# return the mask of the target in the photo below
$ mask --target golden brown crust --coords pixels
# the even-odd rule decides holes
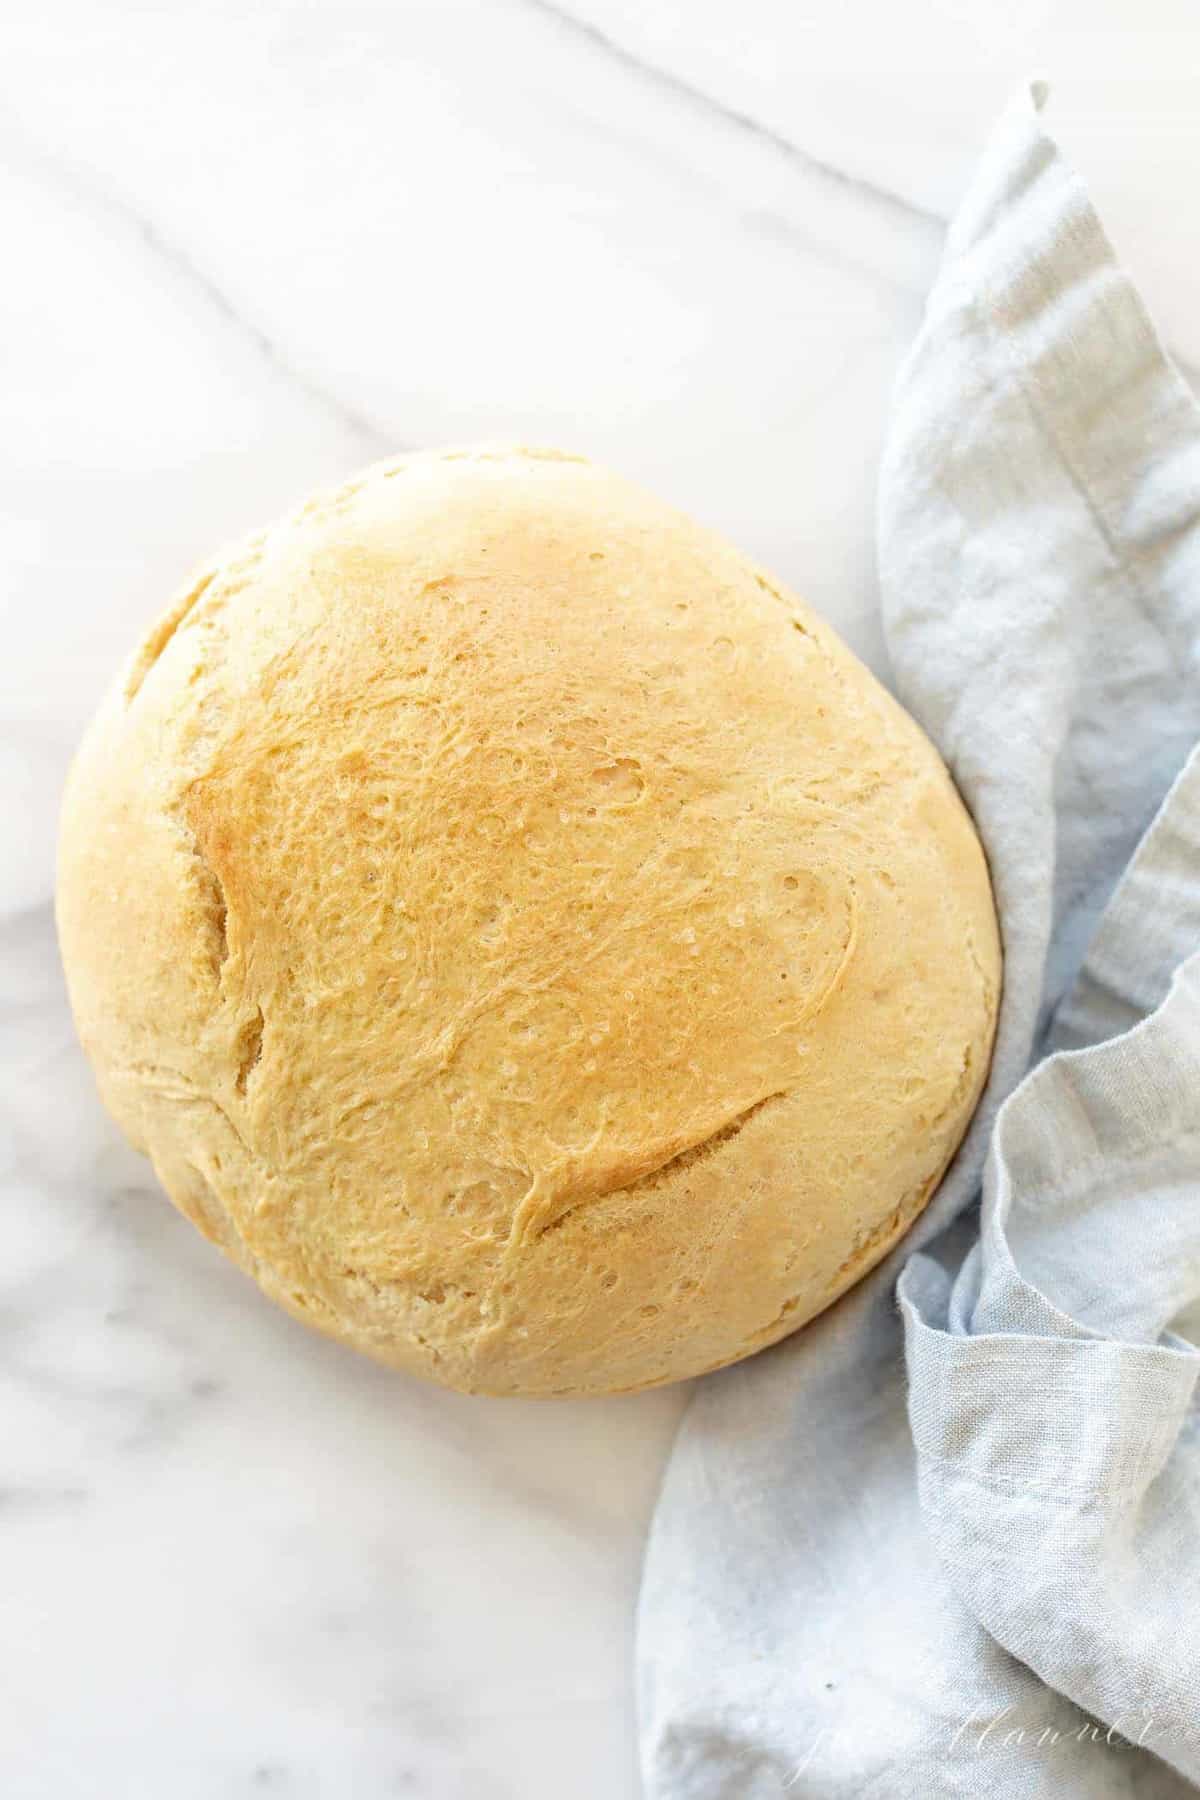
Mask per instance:
[[[987,868],[971,825],[938,758],[917,728],[821,621],[725,544],[613,476],[554,453],[489,450],[429,454],[379,466],[213,565],[149,634],[88,733],[67,786],[60,855],[59,926],[76,1018],[107,1103],[183,1211],[296,1315],[385,1360],[470,1390],[535,1394],[616,1391],[677,1379],[750,1353],[804,1323],[881,1258],[923,1204],[962,1135],[987,1070],[1001,971]]]

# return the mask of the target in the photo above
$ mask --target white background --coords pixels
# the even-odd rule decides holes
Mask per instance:
[[[262,1794],[347,1800],[620,1800],[637,1792],[628,1658],[640,1546],[683,1392],[578,1404],[468,1401],[375,1369],[279,1317],[174,1215],[100,1113],[65,1013],[49,908],[57,795],[73,743],[113,666],[198,556],[363,462],[398,448],[481,437],[558,444],[596,454],[726,531],[824,610],[879,668],[872,556],[873,481],[892,372],[917,326],[943,229],[995,114],[1025,75],[1052,79],[1051,124],[1086,175],[1111,232],[1184,367],[1200,369],[1200,13],[1191,0],[943,1],[599,0],[157,7],[39,0],[0,21],[0,1028],[0,1791],[7,1800],[213,1800]]]

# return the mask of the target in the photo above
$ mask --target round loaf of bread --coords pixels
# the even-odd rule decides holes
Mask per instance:
[[[821,620],[727,544],[633,487],[575,457],[529,450],[465,450],[383,463],[208,566],[147,635],[89,730],[69,778],[61,836],[58,918],[72,1005],[106,1105],[184,1213],[295,1316],[384,1361],[472,1392],[561,1396],[632,1390],[691,1376],[748,1355],[809,1321],[887,1253],[928,1199],[964,1132],[988,1067],[1001,972],[986,860],[946,770],[920,730]]]

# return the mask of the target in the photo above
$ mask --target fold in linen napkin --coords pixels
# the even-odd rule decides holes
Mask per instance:
[[[1200,414],[1109,247],[1083,188],[1042,127],[1040,86],[1005,116],[953,226],[919,338],[898,382],[880,492],[879,557],[885,628],[900,695],[943,750],[988,849],[1005,943],[1005,988],[989,1088],[957,1160],[910,1237],[856,1290],[790,1342],[699,1384],[668,1468],[646,1555],[638,1625],[640,1739],[647,1800],[756,1800],[784,1792],[833,1800],[1174,1798],[1200,1783],[1200,1431],[1195,1404],[1200,1342],[1200,753]]]

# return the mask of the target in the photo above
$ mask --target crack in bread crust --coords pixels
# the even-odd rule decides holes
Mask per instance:
[[[677,1173],[706,1159],[737,1136],[754,1116],[787,1095],[781,1091],[763,1096],[702,1139],[669,1157],[655,1167],[630,1181],[586,1195],[575,1201],[570,1201],[533,1234],[541,1240],[559,1229],[581,1209],[655,1188]]]

